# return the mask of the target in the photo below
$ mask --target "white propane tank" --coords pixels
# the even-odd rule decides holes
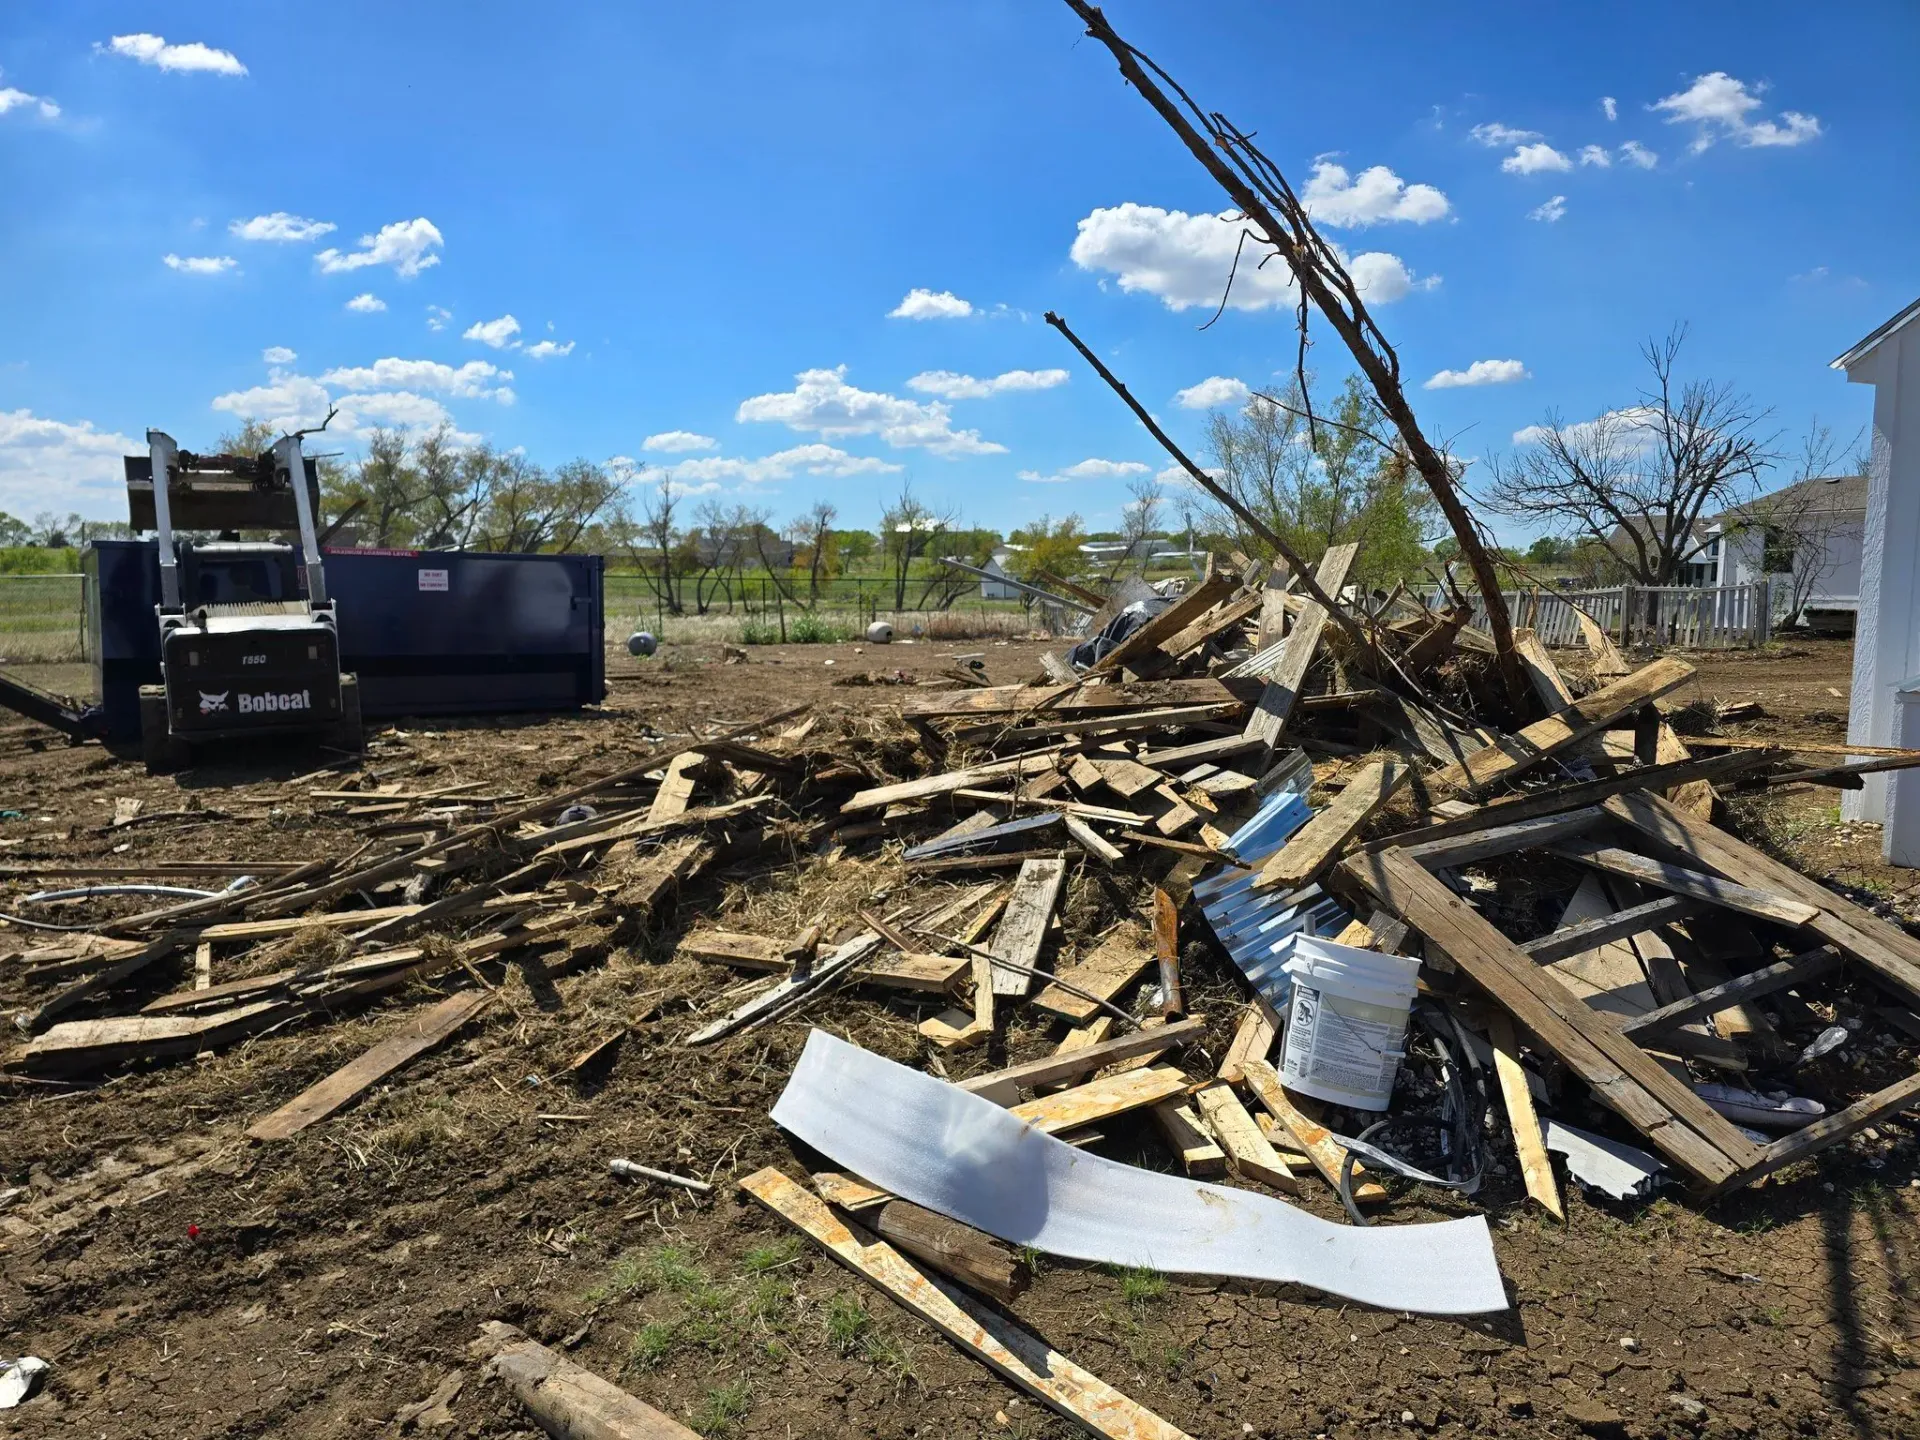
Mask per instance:
[[[648,657],[653,655],[657,648],[656,637],[648,631],[636,631],[627,639],[627,648],[630,655],[637,657]]]
[[[891,643],[894,633],[893,627],[889,622],[875,621],[866,628],[865,637],[869,643],[878,644],[886,644]]]

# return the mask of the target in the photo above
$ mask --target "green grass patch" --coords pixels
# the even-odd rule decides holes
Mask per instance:
[[[745,1381],[736,1381],[707,1390],[690,1416],[692,1428],[703,1436],[716,1437],[733,1434],[739,1420],[745,1417],[751,1407],[750,1391]]]
[[[672,1354],[677,1344],[677,1326],[667,1322],[650,1322],[635,1333],[629,1348],[627,1360],[630,1367],[642,1369],[656,1368]]]
[[[858,1301],[837,1294],[829,1303],[826,1314],[826,1331],[829,1344],[842,1355],[849,1355],[859,1347],[871,1324],[871,1317]]]
[[[600,1305],[610,1300],[623,1298],[648,1284],[648,1270],[644,1261],[636,1257],[621,1257],[611,1268],[606,1278],[585,1292],[581,1299],[589,1306]]]
[[[1165,1299],[1168,1285],[1165,1274],[1143,1267],[1126,1267],[1118,1270],[1122,1300],[1135,1310],[1142,1310]]]
[[[788,627],[788,637],[791,642],[800,644],[815,643],[833,644],[851,638],[848,631],[813,613],[803,613],[795,618]]]
[[[740,627],[740,644],[750,646],[779,644],[779,631],[776,625],[761,620],[749,618],[743,621]]]
[[[787,1265],[799,1256],[804,1245],[799,1236],[783,1236],[769,1244],[750,1249],[743,1258],[742,1265],[746,1273],[758,1275]]]

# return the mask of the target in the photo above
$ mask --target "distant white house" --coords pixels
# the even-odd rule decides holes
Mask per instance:
[[[1009,560],[1026,548],[1018,545],[1002,544],[994,549],[984,568],[992,578],[981,578],[979,592],[981,600],[1016,600],[1021,598],[1022,592],[1006,582],[1009,572],[1006,567]]]
[[[1712,524],[1718,539],[1717,585],[1745,584],[1767,578],[1774,588],[1773,605],[1777,615],[1798,607],[1807,623],[1819,629],[1851,630],[1859,607],[1862,558],[1869,487],[1866,475],[1813,477],[1724,512]]]

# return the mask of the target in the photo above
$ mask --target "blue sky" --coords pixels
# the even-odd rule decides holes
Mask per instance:
[[[1044,510],[1115,524],[1129,475],[1162,471],[1166,458],[1039,317],[1058,309],[1184,442],[1200,444],[1203,401],[1270,384],[1293,363],[1290,312],[1277,275],[1241,286],[1221,323],[1199,333],[1224,281],[1222,197],[1061,6],[1044,2],[641,5],[28,3],[14,0],[0,43],[0,510],[125,518],[117,455],[150,424],[201,446],[244,414],[289,421],[338,402],[346,450],[373,424],[452,425],[545,462],[631,456],[696,493],[789,515],[826,496],[849,524],[870,523],[903,482],[970,521],[1008,529]],[[1501,451],[1551,407],[1576,420],[1636,398],[1639,340],[1683,320],[1692,328],[1683,368],[1750,390],[1790,439],[1816,414],[1850,436],[1870,407],[1826,362],[1920,292],[1915,173],[1920,111],[1910,88],[1920,23],[1911,4],[1368,5],[1351,29],[1315,24],[1308,52],[1296,6],[1114,1],[1109,18],[1206,102],[1257,132],[1373,287],[1377,318],[1399,350],[1424,427],[1466,457]],[[1314,363],[1324,379],[1348,369],[1324,328]],[[1490,383],[1420,388],[1442,370]]]

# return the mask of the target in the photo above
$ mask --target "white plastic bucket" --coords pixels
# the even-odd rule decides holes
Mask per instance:
[[[1404,1049],[1408,1019],[1417,988],[1419,961],[1302,935],[1295,938],[1285,968],[1293,981],[1283,1050],[1282,1079],[1287,1087],[1326,1101],[1369,1111],[1387,1110]]]

